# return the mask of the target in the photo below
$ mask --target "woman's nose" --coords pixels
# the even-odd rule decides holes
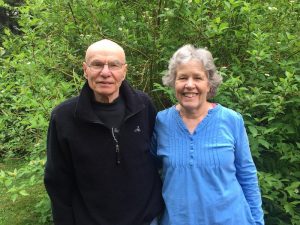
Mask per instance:
[[[194,86],[194,82],[192,78],[188,78],[190,79],[187,79],[186,84],[185,86],[189,88],[193,87]]]

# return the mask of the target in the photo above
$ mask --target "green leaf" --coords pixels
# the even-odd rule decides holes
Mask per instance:
[[[13,202],[15,202],[18,196],[18,193],[17,195],[16,193],[12,195],[11,198]]]
[[[269,149],[270,145],[266,140],[262,139],[258,139],[259,144],[260,144],[266,148],[267,149]]]
[[[222,31],[228,28],[228,26],[229,26],[227,22],[223,23],[221,23],[219,27],[220,31]]]
[[[7,179],[7,181],[6,179],[4,183],[6,187],[7,187],[11,186],[12,182],[12,180],[11,179]]]
[[[230,3],[226,1],[224,2],[227,8],[230,9],[231,7]]]
[[[293,205],[289,203],[285,203],[284,206],[285,211],[291,215],[294,215],[294,206]]]
[[[248,126],[248,128],[253,137],[256,137],[258,135],[258,131],[257,130],[254,126]]]
[[[274,199],[274,197],[269,195],[262,195],[262,197],[273,201]]]
[[[28,196],[29,195],[26,190],[22,190],[18,192],[20,193],[19,194],[23,196]]]

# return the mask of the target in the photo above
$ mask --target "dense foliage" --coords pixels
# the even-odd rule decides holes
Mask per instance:
[[[29,161],[28,166],[14,171],[0,171],[0,184],[4,184],[14,200],[21,195],[27,195],[26,186],[42,183],[43,166],[45,159],[45,142],[49,116],[52,108],[64,99],[77,94],[84,81],[81,68],[85,49],[91,43],[103,38],[112,39],[125,48],[129,66],[128,79],[136,87],[149,93],[159,109],[169,106],[174,100],[171,90],[161,86],[161,77],[167,67],[168,61],[174,51],[184,44],[190,43],[200,47],[207,47],[213,54],[220,72],[224,79],[218,95],[214,100],[243,114],[248,132],[253,156],[258,169],[266,220],[266,224],[300,224],[300,141],[299,137],[300,127],[300,77],[299,73],[300,67],[300,5],[299,1],[277,0],[259,1],[229,0],[225,1],[211,0],[162,0],[154,1],[114,0],[110,1],[94,0],[28,0],[21,6],[11,6],[0,0],[0,7],[9,10],[17,11],[19,34],[15,34],[8,28],[4,29],[1,37],[0,56],[0,91],[0,158],[23,157]],[[49,204],[45,196],[36,208],[41,215],[41,224],[49,219]],[[28,177],[27,181],[16,187],[15,179]]]

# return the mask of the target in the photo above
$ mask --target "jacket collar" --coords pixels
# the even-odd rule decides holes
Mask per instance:
[[[83,87],[80,93],[74,113],[75,117],[86,121],[91,122],[97,123],[101,122],[94,112],[92,106],[92,102],[94,98],[94,95],[92,90],[89,86],[87,81]],[[120,87],[120,94],[124,99],[126,107],[126,109],[125,120],[131,116],[142,110],[145,106],[141,98],[137,93],[129,84],[125,79]]]

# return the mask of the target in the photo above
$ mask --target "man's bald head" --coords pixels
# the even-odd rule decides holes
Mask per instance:
[[[85,62],[83,62],[83,67],[84,75],[88,82],[89,86],[94,92],[95,99],[97,102],[110,103],[114,101],[119,95],[119,89],[122,83],[126,76],[127,69],[127,65],[125,59],[125,54],[123,48],[116,43],[110,40],[104,39],[90,45],[86,51]]]
[[[112,52],[113,53],[118,53],[120,57],[124,64],[126,60],[125,58],[125,54],[124,50],[121,46],[116,43],[112,41],[107,39],[103,39],[90,45],[87,50],[86,53],[85,57],[85,61],[88,62],[89,58],[96,52],[100,52],[99,51],[108,53]]]

